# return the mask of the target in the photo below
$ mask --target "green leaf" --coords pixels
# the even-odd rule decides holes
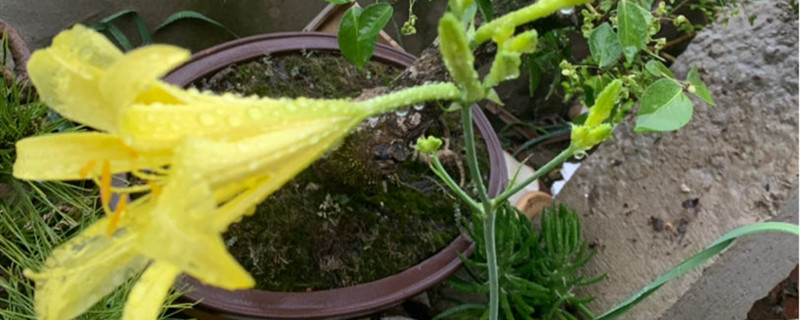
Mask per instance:
[[[651,60],[646,63],[645,68],[653,75],[657,77],[663,77],[674,78],[674,74],[664,64],[657,60]]]
[[[693,67],[687,76],[687,80],[695,89],[694,95],[701,99],[712,106],[716,106],[716,105],[711,96],[706,85],[702,81],[699,76],[697,68]]]
[[[741,227],[721,237],[711,245],[704,250],[696,254],[663,274],[654,281],[646,286],[629,298],[616,306],[599,317],[595,320],[610,320],[619,317],[652,294],[669,281],[682,275],[690,270],[702,265],[707,261],[719,254],[729,247],[735,239],[747,235],[763,232],[782,232],[792,234],[797,236],[799,232],[797,225],[781,222],[764,222]]]
[[[619,42],[622,48],[623,53],[628,61],[632,61],[640,50],[646,49],[648,33],[648,25],[651,18],[650,13],[642,8],[638,5],[629,0],[623,0],[619,2],[617,15],[618,21],[618,32]]]
[[[119,44],[122,49],[126,52],[132,50],[133,46],[125,34],[118,28],[110,22],[99,22],[101,23],[93,24],[92,28],[100,32],[106,33]]]
[[[493,15],[494,13],[492,0],[477,0],[478,7],[484,19],[484,23],[486,23],[492,20],[493,19]]]
[[[617,35],[608,23],[603,23],[592,31],[589,37],[589,47],[592,56],[601,68],[609,66],[615,63],[619,58],[622,53],[622,49]]]
[[[349,0],[325,0],[325,1],[330,3],[339,5],[346,4],[352,2]]]
[[[137,12],[133,10],[121,10],[116,13],[109,16],[103,19],[98,23],[103,24],[111,24],[116,20],[125,16],[129,15],[133,18],[138,30],[142,44],[142,45],[146,45],[152,43],[152,38],[144,22]],[[107,30],[112,33],[114,31]]]
[[[691,118],[693,105],[686,95],[682,91],[682,86],[675,81],[670,79],[663,79],[654,83],[648,87],[643,95],[634,130],[636,132],[663,131],[669,131],[676,130],[688,123]]]
[[[529,79],[529,93],[531,97],[533,97],[539,85],[542,75],[542,69],[538,58],[532,55],[529,55],[528,60],[528,64],[529,68],[528,69],[530,78]]]
[[[363,9],[356,7],[351,7],[345,14],[340,24],[340,28],[338,36],[338,42],[343,55],[361,70],[373,54],[377,41],[377,37],[379,33],[391,18],[393,11],[391,5],[384,3],[375,3]]]
[[[227,27],[221,23],[206,16],[198,12],[189,10],[183,10],[175,13],[166,18],[162,24],[155,28],[155,32],[156,32],[174,23],[179,20],[188,19],[193,19],[202,21],[218,27],[226,32],[236,39],[240,38],[237,34]]]

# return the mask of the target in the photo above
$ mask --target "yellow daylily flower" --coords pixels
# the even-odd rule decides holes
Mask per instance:
[[[227,251],[221,235],[231,224],[254,211],[254,207],[343,138],[365,118],[388,109],[425,100],[429,96],[452,98],[458,95],[458,89],[449,84],[430,85],[421,91],[404,91],[366,101],[248,98],[228,94],[218,95],[180,88],[162,82],[158,78],[189,57],[185,50],[161,45],[146,47],[123,54],[102,36],[86,27],[76,26],[56,36],[51,47],[34,53],[27,67],[43,101],[65,117],[102,131],[55,134],[28,138],[18,142],[14,177],[33,180],[73,180],[93,178],[100,187],[101,200],[107,215],[55,250],[38,272],[27,271],[27,275],[36,282],[36,313],[43,319],[68,319],[78,316],[129,278],[143,272],[131,291],[125,308],[124,319],[152,319],[158,316],[162,304],[177,275],[186,273],[208,284],[228,289],[251,288],[255,282]],[[127,172],[146,180],[146,185],[118,188],[111,187],[112,174]],[[129,204],[123,199],[113,211],[107,206],[112,193],[150,192]]]

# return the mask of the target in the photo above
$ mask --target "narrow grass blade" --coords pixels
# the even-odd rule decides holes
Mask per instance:
[[[193,11],[189,10],[185,10],[173,14],[166,18],[162,24],[155,28],[156,32],[174,23],[179,20],[186,19],[194,19],[203,21],[216,26],[227,32],[229,34],[236,39],[241,38],[237,34],[227,27],[221,23],[206,16],[198,12]]]
[[[763,232],[783,232],[797,235],[800,231],[797,225],[781,222],[765,222],[741,227],[721,237],[711,245],[704,250],[698,253],[676,266],[659,277],[654,281],[626,300],[597,318],[596,320],[608,320],[617,318],[645,299],[670,280],[682,275],[688,271],[703,264],[711,258],[721,253],[732,244],[735,239],[746,235]]]

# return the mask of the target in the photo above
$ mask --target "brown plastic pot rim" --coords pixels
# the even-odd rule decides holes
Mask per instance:
[[[400,273],[370,282],[349,287],[308,292],[274,292],[259,290],[244,290],[230,291],[205,285],[186,275],[181,282],[194,288],[183,297],[196,303],[201,309],[211,311],[236,319],[317,319],[348,318],[371,313],[399,303],[418,294],[449,277],[462,264],[458,254],[469,255],[474,249],[474,244],[462,234],[446,247],[422,262]],[[195,54],[192,59],[166,76],[163,80],[176,85],[185,86],[205,76],[232,64],[243,62],[265,55],[276,55],[294,53],[305,50],[339,51],[336,35],[311,32],[293,32],[261,35],[240,39],[219,45]],[[504,189],[508,182],[506,167],[500,142],[488,120],[478,106],[472,106],[474,123],[487,145],[490,165],[489,190],[490,196],[496,196]],[[372,59],[401,68],[406,68],[414,62],[415,57],[385,45],[378,44]]]

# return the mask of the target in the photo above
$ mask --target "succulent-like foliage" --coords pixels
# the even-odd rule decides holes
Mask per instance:
[[[593,257],[594,253],[587,250],[587,242],[581,239],[581,227],[578,214],[562,205],[546,208],[541,217],[541,228],[537,229],[517,209],[510,205],[504,205],[497,212],[496,228],[497,259],[500,284],[500,319],[577,319],[573,312],[579,312],[592,319],[592,313],[584,306],[594,298],[577,296],[574,292],[575,287],[593,284],[603,279],[604,275],[588,278],[582,275],[578,270]],[[484,293],[488,291],[486,272],[485,244],[480,233],[473,231],[482,229],[482,219],[473,216],[469,233],[476,245],[475,255],[470,258],[462,257],[470,279],[455,279],[450,283],[454,288],[467,292]],[[484,318],[488,310],[487,306],[476,304],[462,304],[439,315],[439,318]]]

